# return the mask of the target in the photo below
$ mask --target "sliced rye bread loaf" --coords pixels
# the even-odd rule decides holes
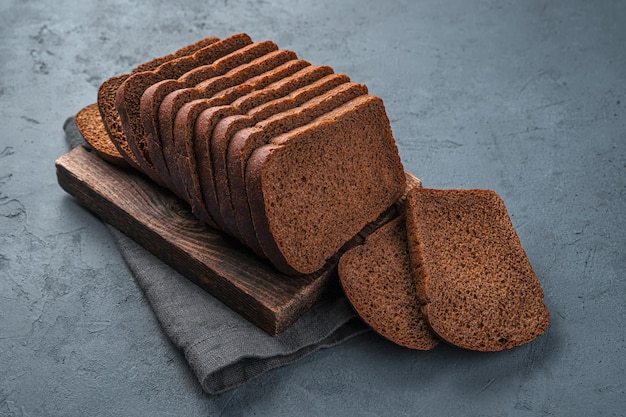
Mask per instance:
[[[248,159],[254,150],[270,142],[273,138],[310,122],[328,112],[359,96],[367,94],[367,86],[350,82],[341,84],[325,93],[318,85],[322,94],[307,101],[301,105],[286,111],[278,113],[258,123],[254,127],[242,129],[234,134],[229,145],[228,168],[228,176],[233,182],[229,188],[230,192],[221,203],[222,207],[228,207],[224,204],[231,204],[231,220],[239,232],[242,242],[258,253],[268,256],[263,250],[258,240],[253,223],[245,183],[245,170]],[[221,210],[222,215],[228,215],[228,210]]]
[[[399,345],[418,350],[430,350],[438,344],[438,339],[429,328],[421,312],[410,263],[407,242],[406,221],[404,213],[400,215],[375,231],[365,239],[364,243],[347,251],[341,256],[338,267],[338,275],[345,294],[358,315],[377,333]]]
[[[117,89],[115,93],[115,110],[119,114],[126,143],[140,169],[148,174],[154,180],[161,183],[160,178],[146,153],[145,133],[141,122],[140,111],[140,104],[142,95],[149,86],[166,79],[176,79],[192,69],[201,65],[211,64],[216,60],[251,43],[250,37],[242,33],[211,44],[190,55],[166,62],[152,71],[139,72],[131,75]]]
[[[229,104],[234,100],[256,89],[261,88],[282,78],[284,74],[282,70],[276,70],[283,64],[297,59],[296,55],[292,51],[280,50],[275,50],[235,68],[223,75],[205,81],[192,88],[176,90],[164,98],[159,110],[159,130],[163,148],[163,155],[168,167],[171,182],[176,189],[181,191],[184,187],[178,164],[179,159],[178,154],[184,151],[187,147],[178,143],[185,136],[175,124],[192,132],[198,112],[184,110],[181,108],[188,104],[194,108],[202,107],[206,108]]]
[[[348,241],[367,225],[388,209],[403,193],[405,188],[405,175],[382,100],[372,95],[362,95],[307,124],[276,137],[270,143],[255,150],[248,160],[246,170],[246,189],[255,232],[262,249],[270,261],[281,271],[288,274],[307,274],[316,271]]]
[[[167,157],[168,163],[173,174],[172,183],[178,187],[188,200],[194,213],[201,219],[214,217],[206,209],[204,204],[198,174],[198,166],[196,162],[193,135],[196,116],[189,116],[189,111],[193,111],[194,106],[185,105],[179,110],[175,120],[174,135],[174,154]],[[240,84],[217,93],[210,99],[203,99],[203,106],[210,105],[214,108],[226,106],[245,93],[273,83],[290,75],[305,67],[310,65],[307,61],[297,60],[290,60],[268,71],[247,80]],[[269,65],[272,59],[261,61],[257,70]],[[287,54],[272,54],[276,58],[282,55],[282,59],[286,58]],[[203,171],[212,168],[202,166]]]
[[[169,177],[166,162],[163,158],[163,146],[159,128],[159,110],[164,99],[171,93],[179,89],[192,88],[205,81],[224,74],[269,52],[277,49],[276,45],[269,41],[254,43],[247,43],[235,49],[233,44],[226,53],[211,62],[194,67],[177,77],[166,78],[153,83],[146,88],[141,94],[138,109],[141,127],[140,136],[143,136],[147,146],[147,156],[150,160],[155,170],[159,175],[164,176],[166,183]]]
[[[226,146],[215,150],[212,154],[216,157],[214,161],[215,184],[223,183],[228,186],[218,189],[218,202],[221,215],[231,227],[235,227],[240,240],[258,251],[260,247],[257,242],[251,219],[248,213],[248,203],[245,188],[245,165],[250,154],[260,143],[265,144],[272,137],[306,123],[359,95],[368,93],[366,87],[360,84],[349,84],[350,80],[346,74],[331,74],[297,90],[280,99],[274,100],[250,111],[246,118],[237,120],[230,126],[224,126],[229,141],[220,141],[220,129],[216,129],[211,144],[221,144]],[[237,132],[245,130],[248,134],[237,135]]]
[[[100,112],[104,127],[113,144],[122,158],[129,164],[137,169],[141,168],[129,147],[124,134],[121,120],[116,108],[116,93],[118,89],[132,74],[154,70],[164,63],[192,54],[205,47],[220,40],[215,37],[208,37],[195,43],[182,48],[171,54],[148,61],[139,65],[132,70],[131,74],[124,74],[110,78],[103,82],[98,90],[97,99],[98,108]]]
[[[211,146],[213,130],[217,123],[224,118],[240,112],[249,110],[261,97],[285,94],[286,89],[291,87],[294,77],[303,82],[318,78],[333,70],[328,67],[313,67],[309,65],[299,71],[294,75],[274,83],[262,89],[256,90],[234,101],[230,106],[219,106],[203,109],[206,106],[196,107],[194,102],[190,103],[188,107],[184,106],[179,113],[203,110],[197,116],[193,132],[193,138],[195,157],[202,169],[198,170],[198,178],[201,191],[202,203],[225,232],[232,235],[234,234],[223,221],[218,208],[216,187],[214,182],[213,167]],[[187,120],[194,119],[187,116]]]
[[[442,339],[453,345],[468,349],[482,351],[500,351],[529,342],[546,331],[550,318],[541,287],[516,234],[502,199],[492,190],[449,190],[415,189],[409,193],[407,201],[407,224],[409,252],[422,312],[433,331]]]
[[[122,166],[128,166],[128,164],[114,145],[109,136],[104,125],[96,102],[83,108],[75,115],[75,120],[79,131],[91,148],[104,160],[115,165]]]

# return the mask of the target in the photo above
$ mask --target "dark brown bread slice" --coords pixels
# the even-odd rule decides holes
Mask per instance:
[[[193,111],[193,109],[184,106],[179,110],[175,124],[175,142],[180,146],[185,146],[177,155],[180,175],[179,177],[189,198],[192,210],[199,219],[206,217],[216,219],[207,209],[202,192],[200,174],[208,171],[212,174],[212,167],[204,164],[198,165],[195,135],[195,126],[200,123],[197,119],[193,126],[189,126],[189,121],[193,119],[186,115],[184,111]],[[211,107],[203,112],[209,112],[220,109],[234,113],[238,112],[239,106],[251,101],[253,96],[259,95],[281,80],[290,78],[294,73],[298,73],[304,69],[310,67],[310,63],[303,60],[291,60],[266,73],[248,80],[245,84],[262,85],[278,79],[267,87],[256,90],[237,99],[229,105]],[[198,170],[198,166],[202,166],[202,170]],[[219,225],[220,221],[214,220]],[[205,130],[210,127],[205,126]]]
[[[232,138],[229,147],[229,160],[228,175],[232,175],[233,185],[229,188],[233,195],[224,196],[225,202],[232,205],[232,217],[243,242],[257,253],[264,253],[255,232],[245,187],[245,168],[249,157],[255,149],[266,144],[275,137],[310,122],[326,113],[359,96],[367,94],[367,87],[362,84],[348,82],[340,85],[290,110],[276,114],[269,118],[262,121],[253,127],[240,130]],[[214,168],[216,163],[214,159]]]
[[[199,50],[192,55],[184,56],[177,59],[165,62],[153,71],[139,72],[131,75],[120,85],[115,94],[115,109],[119,115],[127,145],[140,169],[146,173],[157,182],[161,182],[159,177],[146,153],[145,133],[141,122],[140,111],[141,96],[149,86],[165,79],[176,79],[192,69],[202,65],[207,65],[224,56],[251,43],[251,39],[246,34],[238,34],[211,44]]]
[[[239,135],[236,140],[231,140],[237,131],[253,127],[277,134],[306,123],[320,115],[350,100],[358,95],[367,93],[365,86],[356,84],[339,87],[350,82],[349,76],[342,74],[331,74],[297,90],[284,97],[265,104],[250,111],[246,117],[237,119],[229,126],[223,126],[214,132],[212,144],[225,146],[217,146],[213,152],[216,156],[214,172],[216,183],[223,183],[228,185],[218,190],[218,202],[221,215],[231,227],[235,227],[239,238],[254,249],[259,248],[248,211],[247,195],[245,191],[245,167],[248,157],[259,144],[265,144],[270,137],[248,129],[249,135]],[[220,141],[220,134],[228,135],[228,141]]]
[[[176,115],[183,105],[191,101],[210,98],[218,91],[235,86],[237,81],[242,82],[250,76],[259,60],[263,62],[273,62],[277,59],[274,55],[278,54],[278,59],[286,59],[280,63],[296,58],[292,51],[279,51],[275,43],[268,41],[251,44],[237,52],[225,57],[226,65],[222,65],[221,69],[217,66],[223,62],[216,62],[216,75],[209,77],[199,83],[187,85],[180,83],[176,88],[169,86],[170,92],[163,97],[155,114],[156,102],[151,105],[150,116],[142,120],[147,130],[161,141],[161,150],[164,155],[173,154],[174,126]],[[164,157],[168,174],[171,178],[174,174],[169,172],[169,161]]]
[[[295,77],[303,78],[300,74],[311,72],[311,66],[309,62],[301,60],[294,60],[285,63],[273,71],[279,71],[285,76],[266,87],[255,90],[239,98],[227,106],[216,106],[204,110],[197,116],[190,118],[186,115],[186,120],[196,118],[194,125],[185,129],[185,134],[190,136],[186,139],[191,141],[190,149],[195,154],[189,160],[195,162],[200,161],[201,170],[191,167],[192,173],[188,178],[194,181],[194,187],[199,187],[196,195],[200,197],[196,203],[206,210],[220,223],[214,214],[219,213],[215,206],[207,207],[203,193],[203,182],[207,182],[207,176],[211,182],[211,196],[215,196],[215,190],[212,183],[213,179],[213,169],[207,154],[209,150],[208,142],[211,137],[210,133],[217,122],[228,115],[238,114],[251,107],[261,98],[279,92],[275,86]],[[195,135],[197,126],[207,139],[203,143]],[[195,112],[195,106],[189,103],[189,107],[184,107],[190,112]],[[219,117],[215,117],[216,111]],[[204,117],[205,121],[199,120]],[[179,115],[183,112],[182,108]]]
[[[142,169],[132,152],[129,146],[123,129],[122,122],[115,106],[115,96],[118,89],[121,84],[130,77],[130,74],[125,74],[110,78],[99,86],[97,103],[106,131],[115,147],[128,164],[137,170],[142,171]]]
[[[269,41],[243,45],[208,64],[195,67],[183,74],[178,78],[172,78],[164,79],[154,83],[146,88],[141,95],[138,109],[142,132],[145,139],[147,156],[156,171],[168,186],[169,174],[167,163],[163,157],[163,145],[159,127],[159,110],[165,98],[174,91],[194,87],[202,82],[224,74],[269,52],[277,49],[276,45]]]
[[[342,255],[338,267],[338,275],[345,294],[359,316],[377,333],[399,345],[417,350],[430,350],[438,344],[438,339],[430,330],[420,310],[408,252],[405,215],[403,213],[368,236],[363,244],[351,249]]]
[[[97,101],[104,127],[112,142],[122,157],[131,165],[137,169],[141,169],[132,152],[128,146],[124,133],[121,120],[117,111],[115,102],[117,90],[122,84],[131,74],[124,74],[110,78],[102,83],[98,91]],[[132,70],[133,74],[146,71],[151,71],[156,69],[161,65],[169,61],[193,54],[199,50],[220,40],[215,37],[208,37],[178,50],[172,54],[157,58],[139,65]]]
[[[75,120],[79,131],[86,141],[102,159],[110,163],[121,166],[128,166],[128,164],[114,145],[105,129],[97,104],[95,103],[82,108],[75,116]]]
[[[421,303],[421,310],[434,332],[445,341],[463,348],[481,351],[500,351],[529,342],[545,332],[550,320],[541,287],[516,234],[502,199],[492,190],[445,190],[419,189],[410,191],[407,201],[407,230],[411,262],[415,274],[417,293]]]
[[[213,182],[212,163],[208,149],[212,131],[214,126],[219,120],[232,114],[232,109],[226,105],[224,106],[216,106],[205,110],[209,116],[197,119],[193,136],[198,176],[200,183],[201,197],[203,205],[215,220],[221,230],[231,235],[234,233],[228,229],[223,221],[219,216],[219,210],[211,209],[211,205],[215,198],[216,194],[215,185]]]
[[[212,201],[212,207],[216,207],[219,211],[219,216],[226,224],[227,228],[233,232],[233,236],[245,243],[245,236],[241,231],[244,225],[239,223],[235,215],[233,202],[231,200],[233,193],[239,190],[233,188],[229,180],[228,165],[228,152],[231,139],[235,132],[244,128],[251,127],[267,118],[291,109],[339,85],[350,81],[348,76],[341,74],[330,74],[311,83],[305,80],[293,81],[290,88],[297,89],[285,96],[268,102],[262,103],[257,107],[251,110],[245,115],[232,116],[220,122],[214,130],[210,142],[213,168],[214,184],[221,184],[220,188],[215,186],[217,199]],[[252,243],[251,246],[255,251],[259,246]],[[247,200],[243,191],[244,198],[247,205]],[[243,181],[241,186],[245,188]]]
[[[194,121],[196,116],[190,117],[187,110],[194,107],[185,106],[179,111],[175,120],[174,138],[175,154],[168,159],[168,164],[172,165],[175,174],[172,183],[181,188],[181,194],[185,195],[197,217],[201,219],[208,218],[213,219],[204,206],[199,184],[197,167],[195,156],[193,132],[194,126],[188,125]],[[310,64],[306,61],[298,60],[291,60],[268,71],[253,77],[235,86],[219,92],[210,99],[203,99],[204,105],[214,105],[214,107],[222,107],[237,98],[241,98],[242,94],[246,93],[273,83],[289,75]],[[282,56],[277,63],[287,58],[288,54],[272,54],[275,60]],[[261,62],[254,70],[254,74],[272,61]]]
[[[186,103],[193,102],[193,108],[200,106],[207,108],[214,106],[230,104],[233,100],[246,94],[258,88],[262,88],[283,76],[279,73],[272,73],[268,76],[258,77],[264,74],[269,73],[286,62],[296,60],[295,52],[284,50],[275,50],[236,68],[222,76],[216,77],[199,84],[194,88],[177,90],[167,96],[163,101],[159,110],[159,126],[163,149],[163,155],[168,167],[171,182],[176,189],[182,191],[184,187],[178,165],[178,154],[186,148],[184,144],[180,145],[177,140],[184,136],[184,132],[180,132],[181,126],[188,131],[192,131],[198,113],[185,111],[179,112]],[[221,91],[225,93],[214,96]]]
[[[236,100],[228,106],[217,106],[205,109],[204,105],[196,109],[195,101],[187,104],[179,112],[179,116],[186,111],[197,113],[198,109],[203,110],[196,118],[193,132],[189,132],[189,122],[185,132],[193,137],[195,157],[202,169],[196,170],[199,183],[201,201],[198,201],[212,216],[224,231],[231,235],[235,233],[225,225],[218,209],[217,197],[211,157],[212,149],[212,133],[218,122],[224,118],[249,110],[261,102],[285,95],[300,84],[308,83],[333,72],[330,67],[312,67],[308,65],[294,74],[270,85],[265,88],[256,90]],[[291,65],[301,61],[290,61],[284,65]],[[193,117],[185,116],[187,121],[193,120]]]
[[[259,91],[256,95],[257,107],[250,109],[247,115],[233,115],[228,117],[216,124],[212,134],[207,137],[210,151],[213,176],[212,180],[215,193],[209,203],[210,211],[217,211],[218,218],[225,223],[225,227],[232,235],[241,240],[242,238],[238,231],[233,212],[224,209],[225,199],[230,199],[230,189],[226,169],[226,162],[228,145],[233,131],[249,126],[279,112],[292,108],[295,104],[293,99],[285,101],[286,97],[276,98],[298,89],[333,72],[330,67],[316,67],[308,68],[298,75],[284,80],[270,88]],[[344,82],[349,79],[344,75],[336,76]],[[307,99],[305,97],[301,97],[302,102]],[[320,85],[318,94],[322,93]],[[246,105],[250,105],[250,100],[247,101]],[[232,208],[229,200],[227,205]],[[334,85],[340,83],[336,81]]]
[[[382,100],[376,96],[362,95],[327,113],[308,124],[276,137],[269,144],[256,149],[247,162],[246,184],[249,206],[258,240],[268,259],[281,271],[288,274],[307,274],[317,270],[367,224],[384,212],[402,195],[405,188],[405,176]]]

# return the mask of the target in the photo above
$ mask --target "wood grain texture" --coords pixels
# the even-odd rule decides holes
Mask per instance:
[[[167,190],[156,185],[146,177],[133,170],[120,168],[107,163],[84,147],[78,147],[56,160],[57,179],[61,187],[83,205],[134,240],[163,261],[253,323],[271,335],[279,334],[291,325],[317,302],[331,282],[336,280],[337,257],[328,262],[326,267],[312,275],[292,277],[281,274],[270,264],[259,258],[250,250],[235,240],[205,225],[193,216],[188,205]],[[359,244],[364,236],[395,215],[397,207],[393,206],[374,225],[370,225],[352,241],[346,244],[346,248]],[[419,180],[407,173],[407,183],[419,186]]]

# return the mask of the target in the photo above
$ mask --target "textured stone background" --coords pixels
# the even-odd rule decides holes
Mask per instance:
[[[626,411],[626,38],[626,2],[569,0],[485,1],[446,0],[392,1],[169,1],[159,0],[71,1],[2,0],[0,8],[0,416],[293,415],[462,415],[473,416],[590,415],[619,416]],[[54,159],[67,151],[61,126],[66,117],[95,100],[97,86],[106,78],[129,70],[134,65],[210,35],[224,37],[244,30],[256,40],[270,39],[316,64],[329,64],[384,98],[404,164],[428,186],[446,188],[490,187],[501,194],[544,289],[553,320],[547,333],[535,342],[505,353],[479,354],[442,346],[428,353],[410,351],[395,346],[370,333],[267,374],[238,389],[213,397],[205,396],[181,356],[166,339],[101,222],[69,197],[55,184]]]

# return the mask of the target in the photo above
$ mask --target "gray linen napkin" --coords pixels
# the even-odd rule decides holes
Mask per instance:
[[[175,271],[125,235],[109,225],[113,238],[139,286],[141,287],[164,331],[176,346],[184,352],[185,357],[205,392],[215,394],[234,388],[270,370],[296,361],[304,356],[321,348],[333,346],[367,330],[366,326],[357,317],[344,296],[336,295],[325,298],[288,329],[278,336],[274,337],[268,335]],[[71,148],[81,145],[84,141],[76,126],[74,118],[70,116],[64,124],[66,139]]]

